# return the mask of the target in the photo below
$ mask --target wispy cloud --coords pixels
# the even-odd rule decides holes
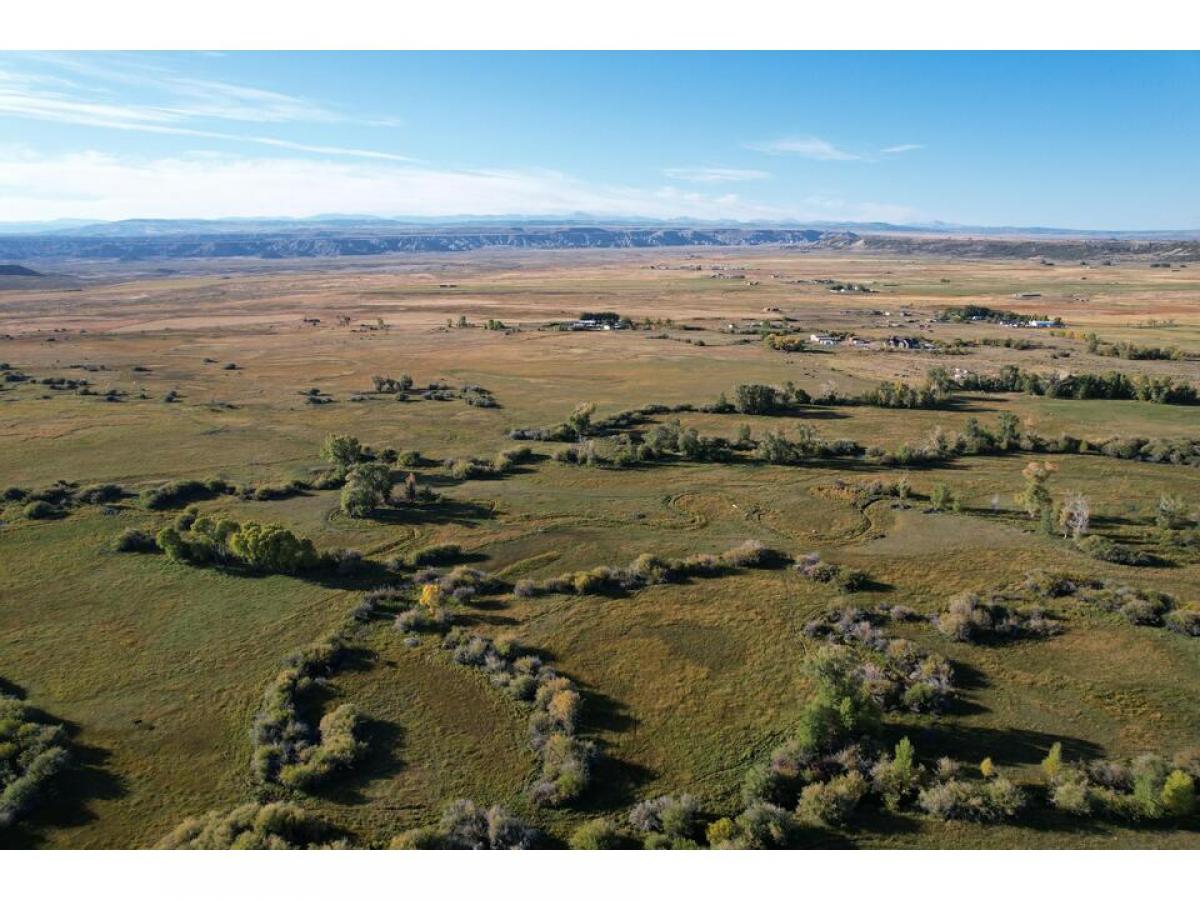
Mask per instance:
[[[782,138],[766,141],[745,143],[744,147],[768,154],[781,156],[786,155],[798,156],[819,161],[877,161],[878,155],[895,155],[923,149],[925,145],[916,143],[904,143],[888,146],[876,151],[849,151],[822,138],[811,136],[799,136]]]
[[[830,161],[857,160],[865,158],[860,154],[845,150],[822,138],[811,136],[794,136],[759,142],[751,142],[744,145],[748,148],[772,155],[796,155],[815,160]]]
[[[349,121],[345,115],[295,96],[244,85],[172,75],[161,68],[134,62],[101,65],[67,56],[49,56],[51,64],[71,76],[90,79],[83,82],[57,74],[0,68],[0,115],[90,127],[182,136],[259,145],[319,154],[397,161],[414,161],[409,157],[393,152],[296,141],[265,135],[213,129],[213,123],[335,123]],[[154,102],[131,102],[114,99],[116,84],[152,88]],[[356,124],[396,125],[398,120],[371,118]]]
[[[836,198],[812,198],[793,203],[759,203],[732,192],[716,193],[665,186],[654,190],[588,182],[554,170],[447,169],[389,162],[300,158],[248,158],[212,153],[135,160],[94,152],[48,155],[0,146],[0,196],[4,197],[3,218],[13,220],[68,218],[116,219],[142,217],[306,216],[327,213],[430,216],[439,215],[569,215],[580,212],[597,215],[766,221],[878,217],[886,208],[871,204],[844,203]],[[890,220],[914,220],[915,212],[886,207]]]
[[[715,167],[678,167],[663,170],[663,175],[669,179],[699,183],[713,183],[744,182],[766,179],[770,177],[769,173],[761,170]]]

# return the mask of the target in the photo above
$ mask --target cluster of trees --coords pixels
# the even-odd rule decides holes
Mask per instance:
[[[433,568],[422,568],[411,577],[414,590],[402,588],[382,588],[370,593],[382,596],[385,591],[389,602],[400,608],[393,623],[399,632],[445,632],[454,622],[454,606],[473,603],[478,596],[498,593],[508,589],[509,585],[487,572],[461,565],[444,574]],[[457,551],[456,545],[443,545],[409,557],[430,559],[441,558],[441,554],[451,548]],[[404,559],[391,561],[390,569],[410,568]]]
[[[386,463],[376,462],[360,462],[350,466],[345,473],[340,499],[340,507],[345,514],[353,518],[367,517],[380,507],[390,504],[393,486],[391,469]]]
[[[701,817],[702,811],[698,801],[689,794],[678,795],[663,795],[641,801],[631,809],[623,823],[607,819],[593,819],[579,826],[571,836],[569,844],[572,849],[591,850],[634,849],[639,847],[650,850],[667,849],[699,849],[703,833]]]
[[[468,603],[478,596],[496,594],[510,589],[510,585],[499,578],[482,570],[464,565],[457,565],[444,575],[431,568],[422,569],[412,579],[418,584],[436,584],[443,593],[455,602]]]
[[[1051,438],[1023,428],[1015,415],[1003,412],[994,431],[970,417],[960,433],[948,433],[936,427],[924,444],[906,443],[892,449],[876,446],[864,448],[850,440],[822,438],[810,428],[802,428],[794,439],[777,432],[752,441],[745,426],[734,440],[703,436],[674,422],[659,426],[645,435],[633,430],[618,437],[618,450],[610,459],[602,456],[597,446],[567,424],[541,429],[516,429],[509,436],[515,439],[564,441],[584,441],[556,452],[555,458],[565,462],[622,467],[656,459],[674,458],[670,454],[700,461],[733,461],[737,450],[754,450],[756,457],[775,464],[795,464],[808,458],[859,457],[879,465],[907,467],[936,464],[964,456],[1033,452],[1052,454],[1097,454],[1124,459],[1171,464],[1200,466],[1200,440],[1193,438],[1147,438],[1115,436],[1091,442],[1065,434]],[[751,414],[771,415],[793,410],[803,391],[791,388],[777,389],[767,385],[739,385],[734,404],[722,397],[716,404],[698,409],[705,412],[747,411]],[[586,434],[600,434],[612,428],[631,428],[664,411],[698,411],[696,407],[685,405],[674,407],[649,406],[616,414],[599,425],[588,424]],[[825,395],[812,403],[852,403],[858,399]],[[881,404],[893,402],[878,395],[870,399]],[[931,382],[933,393],[943,397],[944,392]],[[1051,515],[1046,531],[1053,531],[1056,523]],[[652,447],[663,447],[664,453],[656,456]],[[953,509],[954,501],[951,495],[945,502]]]
[[[733,457],[733,449],[728,441],[719,437],[700,435],[696,428],[684,428],[677,420],[656,425],[643,436],[641,445],[633,445],[638,460],[653,460],[674,454],[688,461],[705,462],[730,462]]]
[[[1040,605],[1013,605],[1023,599],[997,592],[985,597],[970,592],[951,599],[947,610],[934,617],[933,622],[940,632],[955,641],[971,643],[996,643],[1022,639],[1052,636],[1061,633],[1063,627]]]
[[[1072,596],[1080,601],[1120,615],[1131,624],[1147,627],[1163,627],[1185,636],[1200,637],[1200,608],[1180,605],[1174,596],[1160,591],[1150,590],[1113,582],[1098,580],[1062,579],[1062,596]]]
[[[937,818],[991,821],[1015,817],[1026,802],[1022,791],[996,771],[989,759],[980,769],[980,781],[963,780],[960,765],[944,757],[931,772],[917,762],[914,747],[906,737],[890,753],[874,751],[872,737],[880,732],[881,708],[850,647],[827,644],[807,660],[808,673],[816,692],[805,706],[795,736],[775,750],[769,762],[750,769],[742,789],[747,808],[740,818],[720,820],[709,827],[709,842],[715,846],[754,847],[785,847],[799,825],[842,826],[850,821],[861,804],[872,797],[891,812],[914,806]]]
[[[155,535],[155,544],[170,560],[199,566],[216,565],[240,567],[256,572],[291,574],[308,570],[333,561],[318,554],[311,540],[299,537],[282,525],[275,523],[239,522],[231,519],[205,516],[190,517],[185,515],[180,517],[175,524],[163,528]],[[118,540],[118,549],[140,550],[145,548],[144,532],[126,531]]]
[[[1023,325],[1033,320],[1049,320],[1046,316],[1032,316],[1005,310],[1001,310],[981,305],[970,304],[966,305],[945,307],[938,312],[937,317],[939,321],[948,322],[966,322],[983,321],[993,323],[1011,325]],[[1062,327],[1064,323],[1061,318],[1055,317],[1052,321],[1056,327]]]
[[[564,421],[549,426],[516,428],[509,432],[509,438],[516,440],[528,440],[565,442],[578,441],[604,432],[608,426],[608,422],[593,421],[596,406],[592,403],[578,403]]]
[[[821,436],[813,426],[801,422],[794,430],[794,437],[790,438],[778,429],[767,433],[761,438],[754,442],[754,458],[776,465],[797,465],[809,460],[860,456],[864,449],[856,442],[842,439],[828,440]]]
[[[454,620],[454,615],[448,604],[445,593],[438,583],[430,581],[422,585],[416,602],[409,601],[405,608],[397,614],[393,626],[400,632],[428,631],[439,632],[449,629]]]
[[[530,461],[535,455],[529,447],[516,447],[500,451],[492,460],[477,458],[447,459],[442,462],[451,477],[462,480],[466,480],[501,476],[514,470],[518,465]]]
[[[814,396],[790,382],[781,387],[762,384],[743,384],[735,386],[733,403],[727,403],[723,395],[717,404],[704,410],[713,412],[735,412],[746,415],[779,415],[799,413],[807,406],[870,406],[886,408],[927,409],[944,408],[950,404],[952,391],[943,384],[932,381],[914,387],[904,382],[884,382],[857,394],[843,394],[831,387]]]
[[[372,388],[375,393],[394,395],[397,400],[404,401],[410,399],[410,393],[427,400],[447,401],[460,399],[473,406],[486,407],[495,407],[499,405],[490,391],[480,385],[468,384],[455,388],[444,382],[437,381],[420,388],[414,388],[414,380],[409,374],[403,374],[398,378],[376,375],[372,377]],[[503,324],[495,320],[489,320],[488,329],[503,329]],[[320,396],[319,392],[313,396]]]
[[[1133,821],[1191,817],[1196,809],[1196,782],[1200,777],[1200,748],[1191,748],[1180,752],[1170,761],[1155,753],[1146,753],[1129,760],[1099,760],[1087,763],[1064,761],[1061,743],[1055,743],[1041,765],[1048,782],[1050,802],[1055,808],[1072,815],[1084,817],[1095,816]]]
[[[385,450],[377,454],[352,435],[331,434],[326,437],[320,453],[322,459],[332,464],[332,471],[325,481],[331,486],[337,485],[341,487],[340,505],[343,512],[353,518],[367,517],[380,508],[394,503],[392,494],[394,481],[391,463],[400,462],[411,467],[423,463],[420,452],[410,451],[402,456],[393,450]],[[427,487],[419,486],[415,472],[410,471],[403,482],[403,502],[411,504],[437,501],[438,495]]]
[[[1058,633],[1061,627],[1040,604],[1044,601],[1069,599],[1117,614],[1132,624],[1149,627],[1165,627],[1183,635],[1200,636],[1200,610],[1182,604],[1172,595],[1105,579],[1093,579],[1035,570],[1013,584],[986,592],[984,596],[967,594],[951,602],[950,610],[930,619],[946,634],[956,640],[999,640],[1035,637]]]
[[[411,376],[403,373],[398,379],[379,375],[372,376],[372,383],[375,393],[403,394],[410,390],[414,384]]]
[[[490,675],[491,682],[517,700],[530,705],[530,742],[540,761],[540,773],[530,792],[531,799],[542,805],[560,806],[575,800],[586,791],[598,750],[592,742],[576,735],[582,711],[582,697],[572,682],[547,665],[536,655],[525,651],[513,642],[495,642],[484,636],[453,629],[444,638],[443,647],[452,651],[454,661],[458,664],[477,668]]]
[[[818,553],[809,553],[801,557],[794,566],[795,571],[809,580],[832,585],[844,593],[853,593],[863,589],[869,582],[869,577],[862,571],[830,562],[822,561]]]
[[[1086,497],[1078,493],[1068,493],[1056,506],[1048,486],[1049,479],[1058,468],[1052,463],[1045,461],[1032,461],[1023,469],[1024,487],[1014,498],[1031,519],[1038,520],[1042,531],[1051,535],[1057,530],[1064,538],[1073,541],[1075,548],[1099,560],[1130,566],[1158,565],[1158,558],[1137,548],[1119,544],[1106,537],[1088,534],[1091,520],[1090,504]]]
[[[872,446],[862,453],[866,460],[882,465],[897,466],[932,465],[966,456],[1006,454],[1020,452],[1051,454],[1097,454],[1122,459],[1170,464],[1200,466],[1200,440],[1192,438],[1143,438],[1114,436],[1100,441],[1087,441],[1065,434],[1055,437],[1048,437],[1023,428],[1014,413],[1001,413],[994,431],[983,425],[974,417],[967,420],[961,432],[948,433],[936,426],[923,443],[915,445],[907,442],[894,449]],[[1053,516],[1048,521],[1047,531],[1053,531]]]
[[[32,812],[40,799],[44,797],[55,777],[70,764],[68,740],[64,727],[38,721],[29,706],[21,700],[0,691],[0,829],[11,827]]]
[[[883,710],[895,709],[916,712],[937,712],[947,708],[954,695],[954,674],[952,664],[942,656],[922,651],[913,641],[891,637],[883,626],[890,622],[923,621],[925,617],[904,606],[881,604],[872,610],[851,607],[829,611],[806,623],[802,630],[806,637],[852,649],[855,672],[874,702]]]
[[[1119,342],[1107,342],[1102,340],[1092,331],[1083,336],[1088,352],[1094,355],[1132,360],[1172,360],[1176,361],[1186,359],[1187,355],[1176,347],[1160,347],[1145,345],[1137,345],[1127,341]]]
[[[951,377],[941,369],[930,370],[929,381],[948,390],[987,392],[1021,392],[1050,398],[1075,399],[1137,400],[1162,404],[1192,405],[1200,402],[1200,391],[1193,384],[1176,381],[1169,377],[1144,374],[1130,375],[1117,371],[1102,373],[1051,373],[1043,374],[1021,369],[1014,365],[1006,365],[995,375],[967,373]]]
[[[1183,498],[1177,495],[1162,495],[1157,502],[1155,512],[1155,524],[1161,545],[1165,548],[1193,548],[1200,547],[1200,531],[1189,503]]]
[[[508,850],[531,849],[538,847],[543,839],[539,832],[498,804],[485,808],[468,799],[460,799],[450,803],[444,808],[437,825],[410,830],[397,836],[390,844],[390,849],[483,850]]]
[[[529,579],[521,579],[514,587],[514,593],[522,598],[552,594],[615,595],[640,589],[653,584],[676,583],[690,577],[717,577],[742,568],[773,568],[790,562],[789,557],[756,541],[748,541],[719,554],[696,554],[682,558],[668,558],[644,553],[625,567],[601,566],[553,577],[539,583]]]
[[[212,811],[204,815],[187,819],[157,844],[158,849],[179,850],[278,850],[301,849],[337,849],[349,847],[345,841],[335,839],[329,825],[307,810],[288,802],[275,802],[261,805],[256,803],[245,804],[228,811]]]
[[[265,692],[252,725],[252,773],[261,784],[275,783],[299,790],[307,790],[350,768],[366,749],[366,744],[359,736],[362,720],[353,704],[341,704],[324,715],[315,730],[300,712],[308,694],[338,668],[346,650],[343,636],[334,634],[305,648],[289,657],[284,668]]]

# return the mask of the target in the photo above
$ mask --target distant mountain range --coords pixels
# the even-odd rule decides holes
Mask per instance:
[[[632,221],[549,220],[529,218],[407,220],[364,217],[323,216],[310,219],[143,219],[70,225],[37,232],[27,222],[20,233],[0,234],[0,261],[75,260],[134,262],[176,259],[366,257],[386,254],[457,252],[492,248],[543,249],[777,246],[794,248],[1002,258],[1043,257],[1066,260],[1137,254],[1182,261],[1200,260],[1199,234],[1184,232],[1084,232],[1046,228],[1030,229],[1008,228],[973,229],[949,225],[897,226],[884,223],[812,223],[806,226]]]
[[[655,230],[822,231],[850,231],[862,234],[893,233],[1143,240],[1175,240],[1200,239],[1200,228],[1172,230],[1135,230],[1076,229],[1039,226],[972,226],[941,222],[899,225],[885,222],[819,221],[752,221],[680,219],[662,220],[635,217],[601,218],[580,213],[569,217],[519,216],[429,217],[385,217],[330,214],[304,218],[131,219],[116,221],[65,219],[40,222],[0,222],[0,236],[33,235],[92,237],[133,237],[237,235],[343,234],[347,233],[406,234],[459,229],[540,229],[587,228]]]

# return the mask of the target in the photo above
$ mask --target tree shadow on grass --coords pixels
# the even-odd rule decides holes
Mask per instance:
[[[471,501],[444,499],[440,502],[434,503],[375,509],[369,517],[372,521],[416,526],[430,524],[457,524],[469,528],[475,520],[489,520],[495,518],[495,511],[491,506]]]
[[[1064,757],[1071,760],[1088,761],[1102,757],[1104,748],[1089,740],[1066,735],[1016,728],[994,728],[966,725],[939,719],[924,725],[885,728],[886,740],[891,743],[906,735],[912,740],[919,755],[927,761],[945,756],[971,763],[989,756],[999,766],[1034,765],[1043,761],[1054,743],[1061,743]]]

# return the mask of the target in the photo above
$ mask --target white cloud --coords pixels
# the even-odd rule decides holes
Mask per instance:
[[[840,148],[821,138],[810,136],[797,136],[777,139],[769,141],[746,143],[747,148],[774,155],[797,155],[812,159],[826,161],[858,160],[863,158],[862,154],[853,153]]]
[[[182,136],[260,145],[328,155],[411,162],[411,158],[396,153],[300,142],[264,136],[229,133],[194,127],[185,124],[193,115],[180,110],[160,107],[120,105],[73,97],[58,93],[31,89],[27,85],[7,86],[15,82],[10,78],[0,78],[0,113],[23,118],[110,129]],[[252,116],[248,109],[235,113],[232,108],[218,99],[212,109],[224,108],[226,120],[241,115]],[[284,114],[280,108],[275,114],[277,118]],[[271,115],[264,109],[263,116]]]
[[[914,143],[905,143],[884,148],[879,151],[884,154],[899,154],[917,150],[924,149],[925,145]]]
[[[592,184],[553,170],[450,170],[379,161],[284,158],[251,159],[209,153],[133,161],[92,151],[48,156],[0,146],[0,196],[4,197],[3,217],[9,221],[67,218],[101,219],[254,216],[305,216],[334,213],[410,216],[465,215],[592,215],[741,220],[809,220],[821,218],[887,218],[894,221],[911,221],[919,217],[911,210],[816,197],[793,204],[762,204],[733,193],[713,194],[667,186],[655,189]]]
[[[9,58],[10,63],[19,58],[24,64],[15,71],[15,78],[34,83],[51,80],[79,96],[110,93],[118,86],[135,88],[139,95],[158,97],[158,102],[145,105],[174,118],[213,118],[247,122],[345,122],[348,116],[306,98],[252,86],[179,74],[174,70],[140,56],[134,57],[124,54],[85,55],[61,53],[41,53]],[[76,80],[48,74],[47,69],[65,73]],[[41,68],[30,68],[30,61]]]
[[[74,76],[89,79],[84,83],[41,72],[0,68],[0,115],[83,126],[238,142],[329,155],[412,162],[412,158],[392,152],[292,141],[269,136],[213,130],[204,120],[244,123],[344,123],[348,117],[299,97],[259,88],[206,79],[180,77],[153,65],[112,60],[102,65],[69,56],[51,55],[39,58]],[[112,85],[133,85],[152,94],[158,102],[123,102],[113,99]],[[398,119],[381,117],[361,120],[357,124],[395,126]]]
[[[726,168],[717,167],[681,167],[664,169],[663,173],[665,177],[675,180],[704,183],[741,182],[767,179],[771,177],[769,173],[761,170]]]

